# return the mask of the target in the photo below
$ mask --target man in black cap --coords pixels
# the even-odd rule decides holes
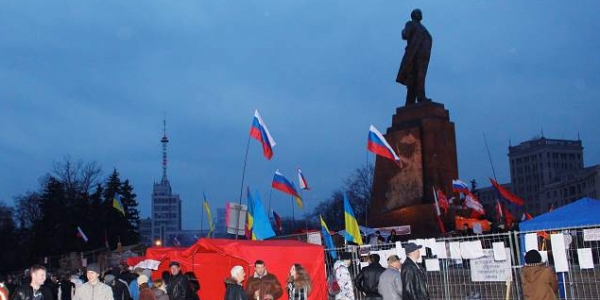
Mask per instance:
[[[93,264],[88,265],[86,275],[88,280],[89,281],[76,288],[74,300],[102,299],[103,300],[113,300],[113,293],[111,288],[107,285],[101,282],[99,279],[101,272],[99,265],[95,263],[91,263]]]
[[[182,274],[181,270],[180,263],[176,261],[171,261],[169,265],[170,272],[171,276],[167,288],[167,293],[170,300],[189,300],[192,296],[192,292],[191,287],[188,281],[186,276]]]
[[[377,254],[371,254],[369,257],[370,264],[366,267],[361,270],[355,279],[355,284],[358,290],[364,293],[366,297],[366,300],[381,300],[382,296],[378,292],[378,287],[380,275],[386,270],[379,262],[381,257]]]
[[[401,273],[403,288],[403,300],[429,300],[429,295],[427,289],[426,276],[424,270],[419,267],[416,262],[418,261],[421,255],[420,250],[423,246],[410,242],[405,245],[404,247],[407,257],[403,264],[402,263]]]

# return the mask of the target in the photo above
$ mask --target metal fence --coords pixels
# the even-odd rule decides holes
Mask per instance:
[[[522,284],[520,276],[524,254],[529,247],[535,247],[542,252],[542,257],[547,257],[546,264],[552,267],[556,267],[559,252],[553,251],[550,236],[563,234],[565,240],[567,272],[557,272],[560,287],[559,299],[587,300],[600,299],[600,227],[587,227],[585,228],[567,228],[549,231],[525,232],[527,231],[439,238],[415,241],[426,246],[420,266],[426,269],[428,289],[431,299],[488,299],[492,300],[523,299]],[[393,253],[403,257],[404,252],[397,250],[409,241],[400,243],[356,246],[349,246],[326,250],[326,268],[328,276],[333,276],[333,261],[328,253],[332,252],[351,252],[355,261],[349,269],[354,278],[362,266],[366,265],[367,256],[371,253],[380,253],[381,263],[385,268],[387,255]],[[483,249],[484,257],[476,259],[463,259],[469,255],[461,250],[460,259],[456,257],[456,249],[461,246],[472,244]],[[501,248],[505,249],[504,260],[498,257]],[[356,299],[365,299],[361,293],[355,290]],[[496,253],[492,250],[496,247]]]

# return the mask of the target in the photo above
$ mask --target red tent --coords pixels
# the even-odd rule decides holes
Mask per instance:
[[[200,295],[201,299],[223,299],[225,291],[224,280],[229,277],[231,268],[236,265],[242,265],[246,270],[247,277],[252,276],[254,270],[252,266],[257,259],[264,260],[269,272],[277,277],[285,290],[287,277],[292,264],[298,263],[305,267],[309,274],[313,285],[313,290],[308,300],[316,300],[327,299],[326,280],[324,254],[324,250],[322,246],[287,240],[257,241],[213,239],[202,239],[189,248],[184,250],[180,248],[149,248],[146,253],[146,258],[161,261],[158,271],[153,273],[153,277],[160,278],[162,271],[168,270],[169,262],[175,260],[180,262],[183,272],[193,271],[201,284]]]

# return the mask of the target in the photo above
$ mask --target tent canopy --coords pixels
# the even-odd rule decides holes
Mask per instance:
[[[289,240],[250,241],[246,240],[200,239],[197,243],[186,249],[175,249],[163,250],[159,248],[149,248],[145,257],[162,261],[158,270],[153,273],[153,278],[161,277],[161,272],[168,270],[169,263],[174,260],[180,262],[183,272],[193,272],[199,280],[201,286],[200,293],[200,299],[222,299],[225,293],[224,280],[230,276],[229,271],[235,265],[243,266],[248,277],[252,276],[254,271],[254,262],[259,259],[264,261],[269,273],[274,274],[280,282],[285,292],[287,279],[291,266],[295,263],[301,264],[308,272],[313,285],[313,290],[308,300],[327,299],[325,271],[324,250],[322,246]]]
[[[538,216],[530,220],[520,223],[519,228],[524,231],[544,230],[593,225],[600,225],[600,200],[589,198],[583,198],[581,199],[552,211]]]

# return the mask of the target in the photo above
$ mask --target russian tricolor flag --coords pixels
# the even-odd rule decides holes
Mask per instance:
[[[371,124],[369,131],[367,149],[377,155],[379,155],[394,161],[397,163],[400,163],[400,159],[394,151],[380,132]]]
[[[302,208],[303,204],[301,198],[298,193],[293,183],[283,176],[279,171],[280,170],[276,170],[272,183],[272,188],[279,190],[285,193],[295,197],[297,203],[300,208]]]
[[[458,179],[454,180],[452,180],[452,185],[453,191],[458,193],[462,193],[466,195],[471,192],[470,191],[468,185],[464,182]]]
[[[300,189],[305,190],[310,190],[310,189],[306,180],[306,179],[303,174],[301,170],[298,167],[298,177],[300,188]]]
[[[268,130],[266,125],[259,114],[258,110],[255,110],[254,116],[250,132],[250,136],[261,142],[263,149],[263,153],[266,158],[270,160],[273,155],[273,148],[276,144],[273,138],[270,134]]]

